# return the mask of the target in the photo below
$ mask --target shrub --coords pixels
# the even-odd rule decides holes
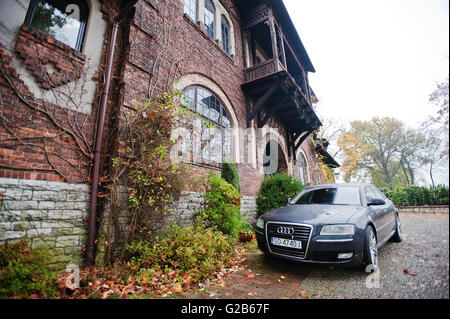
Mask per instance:
[[[449,203],[449,191],[447,187],[441,185],[433,188],[412,186],[408,187],[400,187],[392,190],[386,189],[382,189],[386,196],[393,201],[395,205],[400,206],[412,206],[435,205],[444,205]]]
[[[448,205],[449,203],[449,188],[446,187],[442,185],[440,185],[436,187],[431,189],[432,196],[437,204],[440,205]]]
[[[184,177],[186,167],[171,162],[171,148],[174,143],[171,139],[172,135],[172,129],[178,125],[178,117],[188,116],[189,112],[179,103],[180,92],[176,90],[170,90],[139,104],[134,111],[126,114],[126,120],[123,134],[126,142],[126,148],[122,157],[113,159],[113,165],[119,173],[126,168],[129,199],[129,219],[133,236],[144,236],[151,237],[151,232],[155,230],[153,226],[159,224],[172,209],[173,201],[178,199],[182,190],[185,186]]]
[[[240,201],[241,197],[236,189],[222,178],[211,172],[208,177],[208,184],[209,188],[203,197],[207,202],[206,207],[196,214],[197,222],[201,223],[208,227],[216,227],[225,234],[230,235],[234,237],[237,236],[243,221],[243,216],[240,215]]]
[[[56,278],[56,273],[48,270],[47,265],[50,261],[50,257],[47,251],[41,248],[31,249],[24,240],[16,243],[7,243],[0,246],[0,298],[6,298],[16,296],[28,297],[33,294],[46,298],[54,297],[57,293],[58,285]]]
[[[257,211],[257,216],[261,215],[272,209],[280,207],[284,205],[287,198],[292,197],[302,190],[305,187],[302,183],[291,176],[284,174],[277,173],[277,174],[266,176],[261,185],[256,199]]]
[[[222,167],[221,177],[226,181],[235,187],[238,192],[240,193],[240,185],[238,172],[236,163],[223,162]]]
[[[168,272],[172,270],[180,270],[189,274],[194,281],[205,279],[222,268],[229,267],[231,258],[234,256],[234,240],[218,231],[213,229],[198,225],[184,227],[174,226],[167,236],[161,240],[153,242],[143,241],[138,241],[131,243],[128,247],[128,251],[132,256],[131,263],[138,266],[138,269],[147,269],[152,268],[156,271]]]

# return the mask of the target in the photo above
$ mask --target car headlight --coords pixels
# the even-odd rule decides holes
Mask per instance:
[[[256,227],[260,228],[264,228],[264,220],[262,218],[258,218],[256,225]]]
[[[354,235],[355,228],[354,225],[348,224],[339,224],[335,225],[325,225],[321,228],[320,235]]]

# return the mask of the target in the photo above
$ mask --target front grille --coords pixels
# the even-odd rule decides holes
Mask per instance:
[[[293,224],[285,223],[278,223],[268,222],[266,229],[266,235],[269,246],[271,252],[291,257],[305,258],[306,253],[312,228],[312,226],[306,225]],[[302,249],[291,248],[274,245],[271,244],[271,237],[285,238],[287,239],[300,240],[302,243]],[[277,230],[280,226],[293,227],[294,231],[293,235],[289,235],[279,234]]]

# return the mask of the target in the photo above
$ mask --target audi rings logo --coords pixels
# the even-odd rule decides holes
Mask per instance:
[[[293,227],[281,226],[277,228],[277,233],[280,234],[289,235],[293,235],[294,233],[294,229]]]

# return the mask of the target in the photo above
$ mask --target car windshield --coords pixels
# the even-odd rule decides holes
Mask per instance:
[[[338,205],[361,205],[359,191],[359,187],[329,187],[325,188],[321,188],[309,190],[300,193],[293,198],[290,203],[293,204],[315,204]]]

